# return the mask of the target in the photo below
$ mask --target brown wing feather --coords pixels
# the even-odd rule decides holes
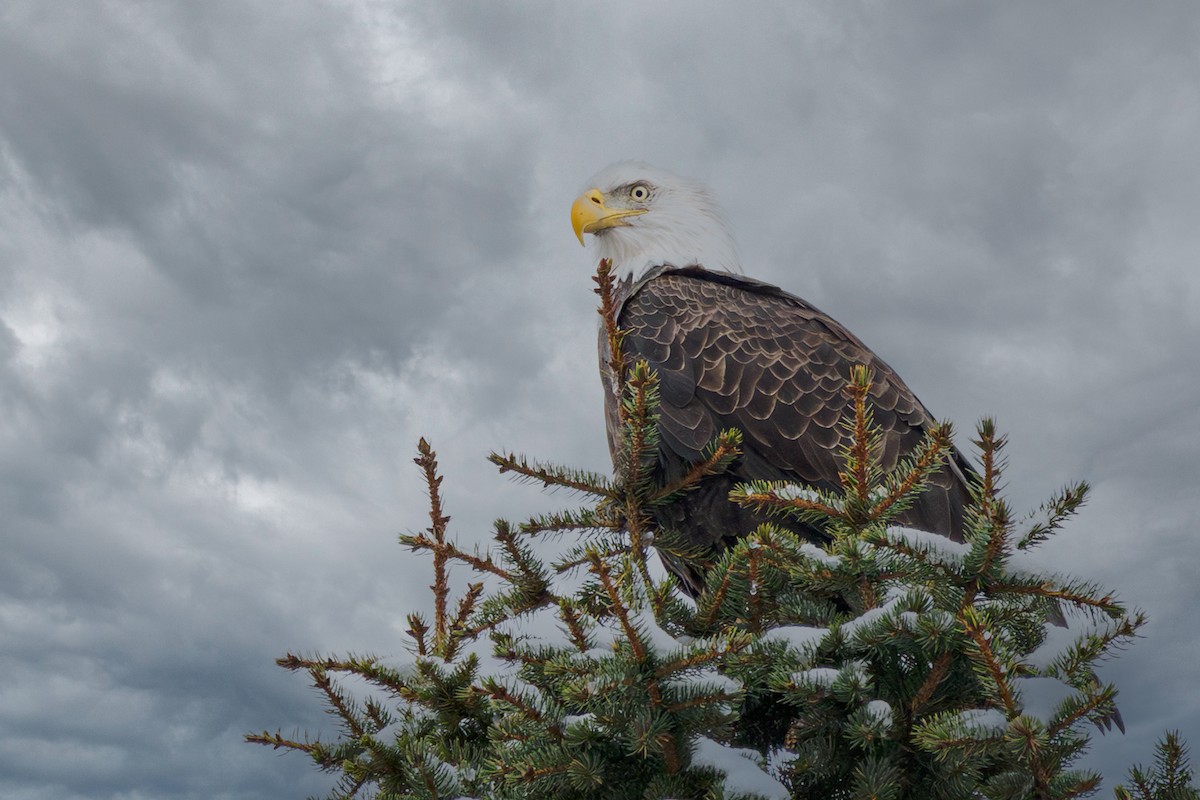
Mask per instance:
[[[849,438],[839,423],[849,408],[843,389],[853,364],[869,365],[874,375],[870,392],[875,420],[884,434],[883,467],[890,468],[919,441],[934,419],[893,370],[842,325],[801,299],[761,283],[696,268],[667,269],[636,287],[624,300],[618,324],[628,332],[623,344],[629,359],[646,358],[662,380],[661,430],[663,443],[662,466],[669,480],[700,457],[718,430],[735,427],[743,431],[745,455],[735,467],[735,479],[792,480],[827,488],[838,486],[839,452]],[[909,525],[962,539],[962,506],[968,497],[963,470],[970,469],[956,452],[955,459],[902,521]],[[698,529],[687,532],[697,544],[717,544],[729,536],[728,530]],[[684,525],[701,526],[699,509],[691,509]]]

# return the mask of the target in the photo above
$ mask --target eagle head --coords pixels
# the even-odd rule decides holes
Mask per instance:
[[[632,275],[636,280],[649,269],[661,265],[680,267],[697,265],[711,270],[741,272],[734,242],[723,212],[703,185],[641,162],[623,160],[606,167],[588,181],[587,188],[574,202],[571,213],[573,228],[581,243],[585,243],[584,234],[591,234],[598,245],[600,258],[610,258],[619,277]]]

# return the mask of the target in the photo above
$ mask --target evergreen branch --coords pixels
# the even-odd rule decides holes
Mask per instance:
[[[570,511],[562,511],[531,518],[526,522],[520,524],[519,529],[523,535],[538,535],[546,533],[560,533],[570,531],[605,530],[620,530],[620,525],[617,521],[604,519],[598,515],[595,508],[586,508]]]
[[[720,580],[711,592],[706,586],[701,598],[707,610],[699,620],[703,627],[708,628],[714,624],[718,615],[725,603],[725,599],[730,589],[732,576],[730,570],[726,569],[719,573]]]
[[[758,512],[768,512],[784,510],[799,512],[812,512],[831,519],[845,519],[845,512],[823,502],[806,497],[781,497],[778,493],[778,489],[759,490],[755,484],[740,484],[730,492],[730,500]]]
[[[493,452],[488,455],[488,460],[498,467],[500,474],[513,472],[521,479],[533,482],[540,482],[545,487],[555,486],[610,499],[617,499],[619,495],[612,487],[608,479],[600,474],[582,470],[569,469],[535,462],[531,465],[524,457],[513,454],[502,455]]]
[[[622,457],[624,468],[617,470],[623,480],[625,505],[624,522],[630,541],[629,552],[643,585],[648,587],[653,584],[645,558],[645,524],[643,507],[646,493],[643,488],[648,482],[648,459],[653,453],[650,441],[657,433],[654,411],[658,404],[658,378],[644,359],[639,359],[628,374],[622,347],[624,333],[617,326],[610,260],[602,259],[595,279],[601,300],[600,313],[603,319],[610,352],[609,366],[614,377],[614,391],[620,399],[618,409],[625,440]],[[650,599],[656,618],[661,617],[663,610],[662,602],[655,596]],[[721,460],[729,458],[728,454],[721,453]]]
[[[1080,721],[1090,717],[1099,711],[1112,708],[1116,694],[1116,688],[1110,684],[1095,690],[1087,692],[1083,698],[1069,698],[1059,706],[1065,707],[1062,715],[1058,716],[1047,725],[1047,731],[1052,736],[1056,736],[1073,727]]]
[[[976,572],[980,581],[984,581],[991,571],[993,565],[1004,553],[1008,552],[1008,540],[1010,529],[1007,506],[995,496],[995,482],[998,476],[996,469],[996,449],[1004,445],[1003,438],[998,439],[983,433],[984,427],[981,423],[981,434],[982,458],[984,465],[983,488],[980,495],[979,504],[980,512],[988,522],[988,536],[982,560]]]
[[[946,753],[954,751],[963,751],[970,752],[980,747],[981,741],[978,737],[967,736],[949,737],[938,736],[935,740],[922,741],[922,744],[930,749]]]
[[[1023,550],[1031,548],[1044,541],[1055,531],[1059,529],[1065,520],[1076,513],[1086,500],[1090,487],[1087,482],[1082,481],[1064,489],[1057,495],[1039,508],[1039,512],[1045,515],[1044,519],[1033,521],[1029,528],[1020,538],[1016,548]]]
[[[1020,752],[1026,761],[1026,765],[1033,782],[1033,797],[1040,799],[1052,797],[1049,786],[1052,776],[1048,773],[1051,768],[1047,762],[1053,762],[1053,755],[1044,753],[1039,721],[1024,716],[1014,717],[1010,716],[1009,734],[1024,741]]]
[[[683,476],[660,487],[647,501],[652,504],[658,503],[679,493],[695,487],[703,478],[722,472],[731,460],[740,455],[740,447],[742,440],[742,433],[736,429],[728,429],[720,433],[704,459],[693,464]]]
[[[331,658],[317,659],[307,659],[289,652],[283,657],[276,659],[276,664],[285,669],[292,671],[319,669],[332,672],[341,672],[361,674],[375,666],[377,662],[371,658],[359,658],[335,659]]]
[[[1065,800],[1070,800],[1071,798],[1084,797],[1088,796],[1095,792],[1101,782],[1101,778],[1096,775],[1092,775],[1086,777],[1079,781],[1077,785],[1066,790],[1061,796]]]
[[[437,465],[436,454],[425,439],[421,438],[418,444],[419,455],[414,461],[422,470],[425,478],[428,495],[430,499],[430,512],[431,526],[428,530],[433,536],[437,546],[433,548],[434,571],[435,579],[432,588],[435,597],[434,648],[435,652],[442,652],[448,643],[449,634],[446,608],[449,589],[446,570],[445,533],[450,517],[444,514],[440,489],[443,478],[437,474]]]
[[[655,411],[658,405],[658,377],[644,359],[638,359],[626,381],[627,395],[622,404],[627,413],[624,419],[628,445],[626,454],[624,523],[629,537],[629,554],[644,586],[648,587],[653,584],[645,558],[647,543],[645,537],[647,521],[644,509],[648,485],[652,479],[651,462],[657,461],[651,441],[657,434]],[[657,618],[662,615],[661,603],[653,601],[653,610]]]
[[[428,650],[425,635],[430,628],[416,612],[408,614],[407,618],[410,626],[407,632],[415,640],[418,655],[423,656],[428,656]]]
[[[538,573],[538,566],[530,554],[524,551],[518,542],[510,524],[504,520],[497,520],[494,524],[494,539],[498,542],[510,561],[517,568],[517,574],[507,576],[508,582],[534,596],[548,592],[547,584]]]
[[[965,716],[982,709],[968,706],[939,713],[919,723],[913,730],[912,741],[922,749],[937,754],[941,760],[956,754],[960,757],[979,759],[1003,746],[1007,727],[982,726],[977,721]]]
[[[584,550],[582,555],[566,561],[557,562],[554,567],[556,573],[561,574],[567,572],[592,561],[590,553],[594,552],[605,560],[627,554],[630,545],[622,544],[605,550],[594,550],[590,548]]]
[[[420,550],[430,550],[436,554],[441,553],[446,559],[462,561],[472,567],[476,572],[493,574],[507,581],[516,580],[511,573],[494,563],[490,557],[482,558],[465,552],[452,543],[445,542],[441,543],[430,539],[423,533],[414,535],[408,534],[399,536],[401,543],[415,551]]]
[[[998,454],[1005,444],[1005,437],[996,435],[994,422],[986,417],[979,424],[977,430],[979,438],[973,442],[980,449],[983,471],[979,485],[972,489],[978,507],[970,511],[976,522],[976,529],[987,533],[979,563],[970,570],[973,574],[972,583],[967,586],[962,602],[964,611],[973,605],[979,593],[984,592],[992,581],[991,573],[994,566],[1008,550],[1009,518],[1007,506],[996,497],[1002,460]]]
[[[864,611],[880,607],[879,595],[874,576],[863,573],[859,580],[859,594],[861,607]]]
[[[532,784],[543,778],[570,771],[570,763],[537,767],[532,766],[518,767],[511,767],[501,764],[497,769],[497,773],[503,776],[515,776],[521,783]]]
[[[704,667],[717,663],[728,656],[739,653],[754,643],[755,637],[745,632],[738,632],[714,641],[705,649],[694,652],[682,658],[660,664],[655,671],[655,676],[663,680],[681,672]]]
[[[501,701],[518,710],[523,716],[536,723],[557,740],[562,740],[562,730],[556,722],[547,721],[545,714],[529,703],[522,697],[513,693],[505,686],[495,679],[489,677],[483,681],[483,690],[492,700]]]
[[[648,588],[653,585],[646,559],[648,541],[645,515],[641,508],[641,501],[635,494],[631,494],[627,501],[626,528],[629,538],[629,547],[624,555],[632,560],[643,586]],[[652,607],[657,619],[661,616],[661,605],[653,595],[651,596]]]
[[[440,794],[436,769],[430,770],[423,752],[420,757],[412,759],[408,765],[410,771],[415,769],[422,784],[425,790],[426,796],[432,798],[439,798]]]
[[[639,662],[644,661],[647,653],[645,646],[638,631],[630,619],[629,612],[621,598],[616,586],[611,577],[607,563],[603,560],[593,551],[590,556],[593,571],[598,577],[609,599],[613,613],[618,619],[636,657]]]
[[[653,584],[646,557],[647,541],[643,527],[641,514],[629,518],[628,530],[630,537],[630,545],[627,555],[633,562],[643,587],[646,587],[652,610],[657,621],[663,618],[663,598],[649,590]]]
[[[908,466],[903,479],[898,483],[877,503],[870,510],[868,518],[874,520],[883,517],[888,511],[904,501],[911,499],[919,485],[944,459],[951,446],[952,438],[952,426],[948,423],[939,423],[930,428],[917,455]]]
[[[957,584],[961,583],[961,562],[954,557],[939,550],[936,545],[923,543],[914,544],[899,534],[894,533],[891,529],[884,528],[881,535],[874,535],[870,530],[864,533],[864,540],[883,550],[892,552],[912,562],[912,566],[926,569],[938,578]]]
[[[849,381],[842,391],[852,399],[853,415],[850,424],[852,432],[852,442],[846,454],[847,471],[837,473],[844,490],[853,492],[857,508],[864,509],[868,506],[870,489],[869,468],[871,461],[871,414],[865,402],[872,382],[872,372],[866,365],[856,364],[851,367]]]
[[[614,292],[614,280],[611,269],[612,264],[610,259],[600,259],[593,281],[598,285],[594,292],[600,296],[601,305],[598,311],[602,319],[607,339],[610,359],[608,365],[617,383],[614,392],[619,398],[625,391],[625,371],[626,365],[622,347],[625,332],[617,325]]]
[[[401,782],[392,792],[381,792],[375,796],[405,796],[435,800],[454,794],[455,782],[448,765],[423,742],[408,742],[398,750],[388,747],[372,746],[373,742],[369,739],[364,741],[364,745],[374,758],[365,771],[365,775],[371,775],[371,771],[380,772],[391,777],[386,783]],[[338,800],[354,798],[356,790],[343,795]],[[347,779],[354,773],[347,769]]]
[[[582,626],[579,614],[569,600],[563,599],[559,601],[560,617],[567,627],[572,643],[580,653],[587,653],[591,648],[591,642]]]
[[[977,426],[978,439],[972,442],[980,451],[983,469],[978,490],[980,507],[987,518],[993,516],[991,507],[1000,490],[999,479],[1004,463],[1000,453],[1007,443],[1007,437],[997,434],[994,419],[984,417]]]
[[[339,798],[333,800],[352,800],[357,797],[360,789],[368,783],[372,779],[369,772],[364,771],[360,777],[355,777],[349,773],[345,774],[340,785],[346,787]],[[332,763],[337,764],[343,763],[330,755],[329,759]],[[334,766],[326,767],[327,770],[332,771]]]
[[[638,360],[629,375],[622,345],[625,333],[617,324],[611,260],[601,259],[594,279],[601,301],[599,312],[603,321],[610,356],[609,365],[614,383],[613,391],[619,399],[618,414],[623,426],[626,442],[622,459],[625,469],[620,471],[625,485],[634,491],[625,490],[625,526],[630,538],[630,553],[644,585],[652,584],[645,558],[644,529],[641,492],[637,489],[647,482],[646,457],[650,451],[648,438],[656,433],[652,409],[657,407],[657,377],[644,360]],[[661,603],[653,602],[655,616],[661,615]]]
[[[1078,640],[1039,671],[1043,675],[1063,678],[1069,685],[1078,686],[1094,682],[1094,675],[1089,666],[1114,647],[1135,637],[1138,629],[1147,621],[1143,613],[1139,613],[1131,618],[1126,618],[1103,632],[1091,634]]]
[[[490,598],[482,605],[474,625],[464,630],[462,636],[468,639],[474,639],[486,631],[494,630],[503,623],[527,613],[552,604],[556,604],[563,599],[546,588],[532,592],[525,588],[518,586],[511,591],[505,594]]]
[[[739,699],[739,695],[726,693],[724,690],[711,693],[696,695],[666,706],[665,710],[670,713],[676,713],[697,707],[710,706],[719,703],[731,703]]]
[[[452,633],[456,634],[453,641],[457,641],[462,638],[466,630],[467,622],[470,617],[475,611],[477,603],[483,592],[484,586],[482,582],[477,582],[468,585],[468,592],[460,599],[459,607],[451,626]],[[456,647],[452,647],[447,652],[446,659],[452,661]]]
[[[659,734],[655,737],[655,741],[659,746],[664,759],[665,772],[669,775],[674,775],[680,771],[681,767],[675,746],[676,740],[674,736],[668,732],[664,732]]]
[[[953,652],[944,652],[934,662],[929,672],[913,697],[909,705],[911,717],[916,718],[924,707],[932,698],[939,687],[948,674],[953,658]]]
[[[1180,739],[1178,732],[1168,731],[1160,744],[1158,756],[1156,760],[1159,773],[1163,776],[1163,782],[1168,789],[1179,791],[1184,790],[1191,781],[1191,770],[1188,764],[1188,755],[1187,748]]]
[[[509,633],[497,630],[492,637],[494,645],[493,654],[498,658],[506,661],[540,669],[545,667],[548,662],[554,658],[557,652],[542,647],[535,651],[530,651],[519,638]],[[588,670],[582,667],[569,667],[565,670],[579,676],[589,674]]]
[[[1124,607],[1118,603],[1113,595],[1107,594],[1097,598],[1085,592],[1073,591],[1064,587],[1054,588],[1052,584],[1046,582],[1038,584],[1007,584],[1002,587],[1003,593],[1019,595],[1031,595],[1069,603],[1079,607],[1096,609],[1102,611],[1111,616],[1115,616],[1124,612]]]
[[[346,728],[353,737],[358,738],[362,737],[365,732],[357,718],[357,711],[343,693],[329,677],[325,669],[319,666],[314,666],[308,669],[314,685],[325,697],[328,703],[342,720]]]
[[[592,558],[593,570],[598,577],[608,596],[614,614],[618,619],[637,661],[642,664],[647,660],[648,652],[641,635],[629,617],[629,612],[622,600],[617,587],[610,575],[607,564],[596,555]],[[675,737],[667,731],[654,738],[663,753],[667,774],[674,774],[680,767],[675,751]],[[658,709],[664,708],[664,703],[658,681],[652,678],[646,681],[646,690],[652,707]]]
[[[762,591],[759,574],[760,562],[760,549],[757,542],[752,542],[747,545],[749,549],[747,573],[750,611],[750,630],[757,632],[761,631],[762,603],[761,597]]]
[[[244,741],[269,746],[273,749],[287,749],[305,753],[323,771],[332,772],[344,767],[346,761],[341,754],[342,748],[330,748],[318,739],[302,742],[287,739],[278,731],[274,734],[264,731],[260,734],[244,734]],[[343,781],[348,788],[345,797],[352,798],[370,778],[366,776],[356,780],[346,775]]]
[[[372,698],[367,698],[365,702],[365,707],[366,715],[373,727],[373,733],[377,733],[385,728],[392,723],[393,719],[392,715],[382,706]]]
[[[412,702],[423,702],[411,686],[412,679],[399,671],[381,664],[373,658],[323,659],[306,659],[289,653],[284,657],[276,660],[276,664],[290,671],[306,670],[316,679],[316,673],[323,674],[333,672],[353,674]],[[428,669],[427,663],[418,661],[417,670]]]
[[[692,564],[706,570],[711,564],[713,548],[688,541],[679,532],[667,527],[659,526],[653,532],[653,547],[662,556],[668,560],[681,563]]]
[[[760,551],[760,558],[762,565],[789,575],[800,574],[804,568],[810,566],[803,556],[794,552],[781,551],[775,544],[762,541]]]
[[[303,752],[310,755],[322,747],[320,741],[308,742],[301,742],[284,738],[279,730],[272,734],[265,730],[260,734],[245,734],[243,739],[247,742],[260,744],[272,747],[274,749],[289,749]]]
[[[625,385],[628,390],[621,403],[623,424],[628,438],[628,445],[625,457],[627,468],[626,484],[631,487],[639,487],[646,481],[645,462],[648,449],[647,438],[655,423],[651,410],[657,400],[657,376],[644,359],[639,359],[634,365]]]
[[[1019,712],[1019,707],[1015,696],[1011,690],[1007,677],[1007,671],[997,657],[989,641],[991,633],[970,607],[964,608],[958,617],[964,631],[974,644],[976,649],[976,660],[982,664],[1000,698],[1006,718],[1012,720]]]
[[[1192,769],[1190,765],[1187,748],[1177,731],[1166,731],[1164,737],[1156,743],[1155,762],[1153,772],[1148,772],[1139,764],[1129,769],[1129,780],[1137,791],[1136,800],[1200,800],[1200,793],[1192,783]],[[1122,785],[1117,787],[1115,794],[1119,800],[1135,800],[1135,795]]]
[[[988,536],[981,561],[974,571],[977,588],[981,589],[991,582],[991,572],[993,567],[1008,550],[1008,542],[1009,528],[1006,518],[1001,514],[990,518],[991,523],[988,527]],[[996,503],[988,505],[990,513],[1003,512],[1003,505]]]

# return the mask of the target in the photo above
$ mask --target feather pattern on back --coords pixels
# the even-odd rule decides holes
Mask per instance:
[[[853,364],[866,364],[874,374],[870,395],[875,421],[883,433],[882,466],[888,470],[919,443],[934,419],[891,367],[836,321],[806,302],[771,285],[737,276],[694,268],[656,268],[635,284],[627,281],[619,287],[618,325],[628,331],[623,346],[629,364],[642,357],[659,375],[662,399],[659,426],[662,442],[660,465],[665,482],[679,477],[722,429],[737,428],[744,434],[743,453],[728,474],[707,479],[703,487],[661,511],[660,525],[670,525],[695,545],[721,549],[760,525],[763,518],[728,502],[728,492],[736,483],[752,480],[785,480],[831,490],[838,490],[841,452],[851,439],[840,423],[851,409],[844,391]],[[901,515],[900,523],[962,540],[963,509],[969,498],[966,475],[971,469],[957,451],[914,506]],[[606,379],[610,449],[617,447],[616,397]],[[694,567],[669,564],[692,594],[698,593],[700,576]],[[823,532],[796,525],[796,532],[817,540]],[[606,345],[602,340],[602,370],[607,371]]]

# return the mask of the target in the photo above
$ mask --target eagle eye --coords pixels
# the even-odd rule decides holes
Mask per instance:
[[[631,198],[637,201],[644,201],[649,198],[650,192],[649,187],[644,184],[639,183],[631,187],[629,194]]]

